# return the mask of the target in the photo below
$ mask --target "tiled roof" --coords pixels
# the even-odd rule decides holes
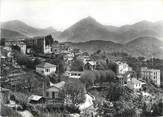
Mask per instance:
[[[54,86],[60,89],[62,89],[64,87],[65,83],[66,82],[62,81],[60,82],[55,84],[51,83],[51,86]]]
[[[62,81],[61,82],[54,84],[51,83],[51,85],[52,87],[46,90],[49,92],[53,92],[51,91],[56,92],[58,92],[64,87],[65,83],[66,82]]]
[[[56,67],[56,65],[45,62],[42,63],[36,66],[37,67],[45,68]]]
[[[43,97],[41,96],[36,95],[32,95],[27,99],[32,100],[33,100],[37,101],[41,99]]]
[[[144,83],[140,81],[135,78],[132,78],[131,82],[134,84],[141,84]]]

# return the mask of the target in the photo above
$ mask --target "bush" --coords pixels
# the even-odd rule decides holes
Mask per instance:
[[[1,116],[10,117],[23,117],[21,115],[14,110],[1,104],[0,109],[1,110],[0,113]]]

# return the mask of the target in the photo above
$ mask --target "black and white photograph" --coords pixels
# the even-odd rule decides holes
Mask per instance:
[[[0,117],[163,117],[163,0],[0,0],[0,91]]]

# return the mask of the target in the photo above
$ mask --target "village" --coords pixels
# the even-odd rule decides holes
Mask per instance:
[[[77,48],[73,48],[66,43],[56,41],[50,34],[45,36],[28,38],[26,39],[20,39],[16,41],[4,40],[4,42],[1,46],[1,72],[0,76],[1,88],[1,109],[5,117],[5,109],[9,109],[7,113],[13,114],[14,117],[25,117],[29,114],[29,117],[78,117],[110,117],[114,116],[119,117],[123,117],[123,113],[128,114],[129,115],[124,117],[130,117],[135,114],[140,117],[143,116],[162,114],[160,104],[163,104],[163,94],[161,72],[159,68],[151,68],[146,64],[148,60],[143,59],[141,62],[146,65],[139,66],[139,70],[135,67],[131,66],[134,62],[129,63],[128,59],[124,59],[125,57],[108,54],[103,57],[103,52],[99,50],[98,52],[90,53],[81,50]],[[24,116],[24,113],[29,113]]]

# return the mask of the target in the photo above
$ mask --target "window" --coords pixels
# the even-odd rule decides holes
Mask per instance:
[[[45,69],[46,72],[50,72],[50,69]]]
[[[52,92],[52,98],[55,98],[55,92]]]
[[[58,98],[58,93],[55,93],[55,98]]]
[[[48,97],[49,96],[49,92],[46,92],[46,96]]]

